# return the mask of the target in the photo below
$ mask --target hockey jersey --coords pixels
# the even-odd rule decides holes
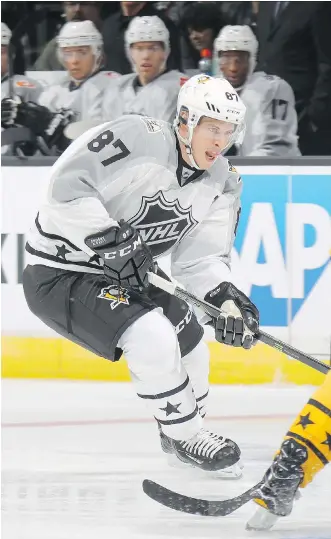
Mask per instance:
[[[103,94],[112,80],[119,76],[116,72],[98,71],[84,81],[77,87],[67,73],[59,83],[50,86],[40,95],[39,104],[45,106],[53,112],[62,108],[69,109],[75,113],[74,121],[93,120],[102,120],[102,104]]]
[[[109,120],[113,120],[125,114],[137,114],[149,116],[164,121],[173,122],[175,115],[178,95],[181,84],[189,78],[175,69],[161,74],[152,81],[144,86],[140,85],[136,74],[132,73],[121,77],[112,84],[104,94],[103,107],[103,118]]]
[[[167,253],[171,254],[172,275],[188,289],[202,296],[230,276],[230,257],[240,206],[241,179],[238,173],[224,157],[219,157],[208,171],[195,170],[183,161],[176,135],[169,124],[151,118],[133,115],[123,117],[113,122],[105,123],[88,131],[72,143],[52,167],[47,197],[37,216],[29,235],[26,247],[28,254],[28,264],[42,264],[74,271],[102,273],[102,261],[84,244],[86,236],[106,229],[123,219],[139,230],[143,238],[150,247],[155,259]]]
[[[255,72],[247,81],[240,92],[238,92],[246,107],[246,130],[243,144],[238,150],[238,155],[245,156],[301,156],[298,146],[297,129],[297,114],[295,108],[295,100],[293,92],[290,86],[285,80],[273,75],[268,75],[263,72]]]

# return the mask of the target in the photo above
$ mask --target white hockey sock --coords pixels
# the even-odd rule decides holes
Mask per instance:
[[[209,350],[207,345],[204,341],[200,341],[198,345],[188,354],[182,358],[182,362],[189,377],[195,394],[201,417],[205,417],[207,410],[207,401],[209,390],[209,383],[208,379],[209,375]]]

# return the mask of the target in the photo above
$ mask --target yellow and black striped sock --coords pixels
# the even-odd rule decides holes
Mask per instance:
[[[304,478],[299,488],[305,487],[323,467],[331,461],[331,371],[326,377],[323,384],[318,388],[309,400],[293,423],[286,435],[284,439],[293,438],[306,447],[308,451],[308,459],[302,466],[304,473]]]

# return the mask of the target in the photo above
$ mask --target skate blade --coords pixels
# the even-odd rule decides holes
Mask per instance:
[[[234,479],[238,479],[242,478],[244,465],[240,460],[233,465],[228,467],[221,470],[217,470],[213,471],[205,470],[191,464],[182,461],[174,454],[167,454],[167,460],[169,466],[176,469],[189,470],[193,469],[206,477],[232,480]]]
[[[246,525],[246,530],[251,531],[261,531],[270,530],[274,525],[277,521],[279,517],[270,512],[266,508],[259,506],[254,515],[250,518]]]

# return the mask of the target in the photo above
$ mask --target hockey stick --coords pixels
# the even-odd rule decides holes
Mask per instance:
[[[245,504],[252,500],[255,496],[259,487],[262,483],[257,484],[242,494],[234,498],[216,501],[210,501],[191,497],[179,494],[168,489],[150,480],[143,480],[143,490],[150,498],[165,506],[175,510],[187,513],[205,516],[223,517],[235,511]]]
[[[307,354],[276,338],[271,335],[260,330],[256,338],[260,341],[270,346],[312,368],[326,375],[331,369],[330,367],[323,362]],[[222,312],[220,309],[203,300],[198,298],[192,294],[177,286],[172,282],[166,280],[154,273],[150,272],[148,274],[149,282],[155,286],[177,297],[202,309],[206,313],[216,319]]]

